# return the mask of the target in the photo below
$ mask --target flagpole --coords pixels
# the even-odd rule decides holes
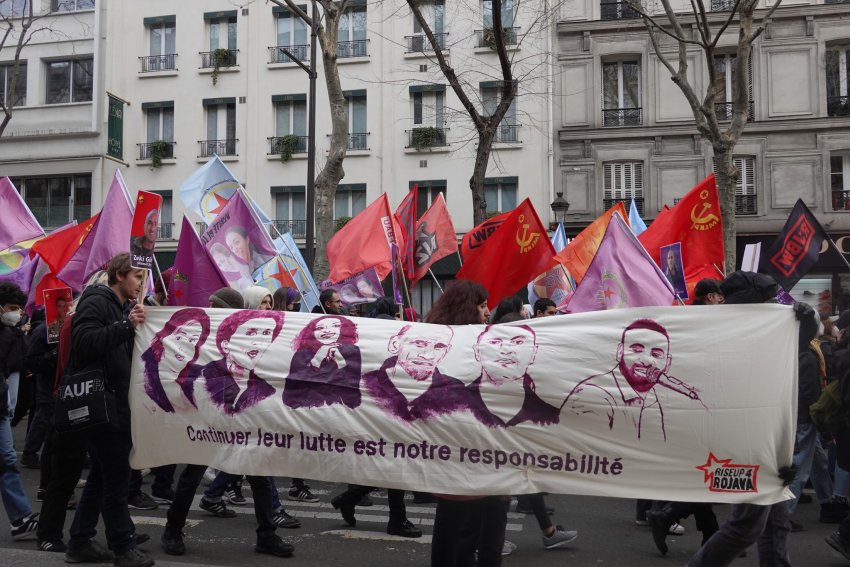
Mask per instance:
[[[462,258],[460,253],[459,248],[456,252],[458,257],[459,263],[462,268],[463,265]]]
[[[312,289],[310,291],[316,294],[316,301],[320,306],[324,313],[324,306],[321,305],[319,298],[318,288],[310,275],[304,272],[299,262],[295,261],[296,268],[301,271],[304,278],[310,285]],[[295,255],[289,246],[286,240],[282,238],[282,235],[272,222],[271,227],[284,244],[292,257],[295,259]]]
[[[712,263],[712,265],[724,280],[726,277],[725,272],[718,267],[716,263]],[[850,265],[848,265],[848,268],[850,268]]]
[[[407,279],[403,267],[400,256],[400,254],[396,254],[396,259],[397,269],[400,270],[401,279],[409,307],[413,307],[408,288],[407,283]]]
[[[432,277],[434,282],[437,286],[441,293],[443,293],[443,289],[441,285],[440,285],[431,268],[429,268],[428,271],[431,276]]]
[[[156,267],[160,282],[161,282],[164,294],[167,299],[168,295],[168,290],[165,283],[162,273],[155,255],[152,256],[154,264]]]

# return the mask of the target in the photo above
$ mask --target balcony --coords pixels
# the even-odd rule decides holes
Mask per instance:
[[[269,155],[282,154],[285,148],[288,150],[285,145],[292,142],[288,141],[297,138],[297,142],[292,147],[291,154],[307,153],[308,149],[308,136],[288,136],[277,136],[267,138],[269,145]]]
[[[600,2],[600,16],[601,20],[637,19],[641,17],[639,13],[629,6],[627,2]]]
[[[206,222],[200,221],[196,221],[195,223],[198,234],[201,235],[207,230],[208,226]]]
[[[414,148],[418,150],[435,147],[443,147],[448,146],[447,139],[448,128],[439,128],[427,126],[416,127],[411,130],[405,131],[408,135],[408,143],[407,148]]]
[[[497,127],[494,143],[516,143],[520,142],[518,135],[518,130],[521,125],[515,125],[501,124]]]
[[[735,195],[735,212],[736,216],[757,215],[757,196],[752,194],[748,195]]]
[[[155,142],[149,143],[141,143],[137,144],[139,151],[139,160],[152,160],[153,158]],[[158,159],[175,159],[174,152],[174,147],[177,142],[169,141],[165,143],[164,150]]]
[[[202,52],[198,52],[201,57],[201,69],[211,69],[216,67],[223,68],[232,67],[237,65],[237,57],[239,50],[219,49],[214,51]],[[216,62],[216,53],[220,52],[224,55]]]
[[[273,64],[278,63],[290,63],[294,61],[282,50],[286,49],[300,61],[305,61],[309,59],[309,45],[290,45],[288,46],[273,46],[268,48],[270,58],[269,63]]]
[[[494,50],[496,49],[495,38],[495,34],[493,28],[486,28],[482,30],[475,30],[476,40],[476,47],[482,48],[487,47]],[[503,36],[505,45],[510,46],[517,45],[519,32],[521,28],[517,27],[510,27],[508,28],[503,28]]]
[[[212,157],[213,155],[224,156],[236,156],[236,146],[239,139],[231,139],[227,140],[202,140],[198,141],[199,145],[199,153],[198,157]]]
[[[304,238],[306,234],[306,220],[289,220],[285,219],[283,220],[273,220],[272,225],[277,232],[281,234],[290,233],[295,238]],[[274,239],[277,235],[272,229],[271,234]]]
[[[642,122],[642,108],[636,108],[603,109],[603,127],[641,126]]]
[[[157,72],[162,71],[173,71],[177,70],[176,65],[176,60],[177,54],[165,54],[163,55],[159,55],[140,57],[138,58],[141,62],[141,73]]]
[[[710,5],[710,12],[716,12],[731,11],[735,8],[736,0],[711,0]]]
[[[841,116],[850,116],[850,97],[846,96],[841,96],[837,97],[827,97],[827,114],[832,117]]]
[[[433,50],[429,40],[425,35],[414,35],[412,36],[405,36],[406,49],[406,53],[418,53],[433,52]],[[440,50],[444,50],[448,33],[436,33],[435,36],[436,43]]]
[[[360,150],[362,151],[369,150],[368,143],[368,137],[369,133],[348,133],[348,150]]]
[[[173,231],[174,223],[159,223],[157,231],[157,240],[174,240]]]
[[[850,191],[837,191],[833,190],[831,193],[832,199],[832,209],[838,211],[842,211],[850,210]]]
[[[353,41],[345,41],[337,42],[337,58],[340,59],[344,58],[367,57],[368,55],[368,40],[355,40]]]
[[[850,0],[825,0],[824,4],[835,4],[850,3]]]
[[[730,102],[715,102],[715,114],[719,121],[731,121],[734,113],[733,109],[734,103]],[[747,122],[754,120],[754,101],[748,101],[747,118]]]
[[[632,198],[623,199],[605,198],[603,200],[603,207],[605,212],[618,203],[622,202],[624,205],[627,212],[629,211]],[[636,207],[640,216],[644,217],[644,201],[643,197],[635,197],[634,199]]]

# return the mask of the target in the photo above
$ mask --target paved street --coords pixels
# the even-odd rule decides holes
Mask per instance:
[[[408,501],[408,518],[426,533],[421,539],[411,540],[385,535],[385,526],[388,516],[386,494],[380,491],[373,494],[374,506],[357,509],[358,526],[351,530],[328,502],[343,487],[314,481],[311,486],[321,501],[313,504],[284,501],[285,508],[303,521],[301,529],[277,531],[296,548],[295,556],[286,560],[253,553],[254,523],[248,484],[244,489],[250,505],[232,508],[239,513],[235,519],[215,518],[198,509],[196,500],[186,531],[187,555],[178,558],[166,556],[157,544],[165,521],[165,509],[131,512],[139,531],[149,533],[153,539],[142,548],[149,551],[161,566],[177,565],[240,566],[248,564],[263,567],[277,564],[313,566],[328,565],[429,566],[430,536],[434,515],[434,505],[417,506]],[[546,503],[556,508],[555,521],[568,529],[577,529],[580,535],[570,546],[555,550],[543,550],[534,516],[515,513],[513,504],[508,520],[507,539],[519,546],[512,556],[505,558],[504,565],[574,566],[625,565],[640,567],[655,565],[683,565],[701,542],[692,519],[684,521],[687,531],[684,536],[668,538],[670,553],[663,559],[653,545],[649,529],[634,525],[634,502],[629,500],[571,496],[549,496]],[[822,541],[836,527],[818,523],[818,504],[799,506],[795,519],[805,525],[806,531],[790,535],[791,557],[794,565],[829,567],[849,564]],[[5,530],[0,536],[0,567],[64,566],[62,555],[36,551],[34,542],[13,542]],[[39,471],[25,469],[23,473],[28,494],[34,501]],[[747,558],[736,561],[735,565],[757,566],[756,550],[752,548]],[[721,521],[728,515],[729,506],[718,506],[718,515]],[[15,438],[22,436],[24,423],[16,427]],[[277,482],[280,489],[288,486],[288,478]]]

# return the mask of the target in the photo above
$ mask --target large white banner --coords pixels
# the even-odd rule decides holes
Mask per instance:
[[[133,467],[140,468],[176,463],[207,464],[232,473],[287,476],[443,493],[474,495],[549,492],[667,500],[772,503],[788,498],[776,471],[791,462],[796,418],[797,325],[791,307],[773,305],[627,309],[561,316],[497,326],[444,326],[396,321],[245,310],[150,308],[146,324],[137,330],[132,375]]]

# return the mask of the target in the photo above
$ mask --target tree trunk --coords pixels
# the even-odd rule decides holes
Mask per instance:
[[[469,181],[469,184],[472,195],[473,211],[473,225],[476,226],[485,221],[488,211],[488,205],[485,201],[484,188],[484,181],[495,135],[495,127],[488,126],[479,130],[478,143],[472,176]],[[489,203],[489,210],[495,210],[496,203]]]
[[[715,174],[723,226],[723,237],[725,253],[725,271],[727,275],[735,271],[737,263],[736,258],[736,218],[735,214],[736,206],[736,186],[740,173],[734,165],[731,147],[723,145],[713,147],[716,172]]]

